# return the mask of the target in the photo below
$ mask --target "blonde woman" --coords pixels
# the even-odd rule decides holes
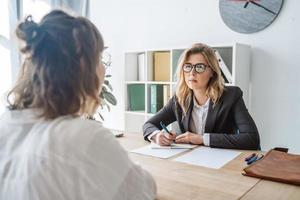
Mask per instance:
[[[134,200],[153,200],[156,195],[156,188],[155,183],[151,175],[129,159],[127,154],[115,139],[112,134],[99,123],[89,120],[85,120],[80,116],[93,114],[100,101],[99,96],[104,78],[104,67],[100,60],[104,45],[102,37],[97,29],[88,19],[81,17],[73,17],[62,11],[55,10],[43,17],[40,23],[36,23],[29,17],[16,28],[17,37],[25,43],[21,50],[25,57],[18,81],[10,93],[10,108],[0,118],[0,200],[73,200],[77,199]]]
[[[239,87],[231,86],[225,87],[224,83],[216,56],[212,48],[204,44],[199,43],[186,50],[183,54],[179,63],[177,72],[178,82],[176,93],[162,109],[145,123],[143,127],[143,133],[145,140],[154,142],[160,145],[169,145],[174,141],[177,143],[188,143],[221,148],[248,149],[260,149],[260,142],[258,130],[245,105],[242,96],[242,92]],[[161,122],[167,125],[177,120],[181,133],[174,133],[166,134],[161,128]]]

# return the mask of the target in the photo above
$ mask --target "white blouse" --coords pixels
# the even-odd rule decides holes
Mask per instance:
[[[193,100],[193,104],[194,104],[191,115],[192,115],[191,128],[192,132],[199,134],[203,136],[203,142],[205,146],[209,146],[210,145],[209,138],[209,134],[207,133],[205,133],[205,129],[206,121],[208,113],[210,98],[206,101],[204,105],[199,105],[194,96]]]
[[[209,98],[203,106],[199,105],[194,96],[193,100],[193,104],[194,104],[192,112],[192,116],[191,127],[190,127],[192,132],[203,136],[203,144],[206,146],[210,146],[210,138],[209,133],[204,133],[205,129],[206,121],[208,113],[210,98]],[[147,137],[150,142],[152,137],[153,136],[160,132],[160,130],[155,130]]]
[[[119,144],[111,133],[99,123],[94,121],[68,116],[60,117],[53,120],[43,120],[37,117],[38,111],[29,109],[21,111],[6,111],[0,118],[0,200],[59,200],[64,199],[77,200],[90,200],[94,199],[113,200],[133,200],[154,199],[156,195],[156,185],[151,175],[140,167],[136,165],[129,159],[127,154]]]

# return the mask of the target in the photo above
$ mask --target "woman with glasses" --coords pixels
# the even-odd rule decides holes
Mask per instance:
[[[174,142],[179,143],[188,143],[221,148],[248,149],[260,149],[260,142],[258,130],[243,101],[241,88],[234,86],[224,86],[224,81],[221,75],[219,64],[213,49],[207,45],[198,43],[186,50],[181,57],[177,70],[178,82],[175,95],[169,101],[156,115],[151,118],[144,124],[143,129],[144,140],[152,141],[160,145],[169,145]],[[177,120],[181,133],[175,133],[171,131],[168,133],[161,129],[161,124],[167,125]]]

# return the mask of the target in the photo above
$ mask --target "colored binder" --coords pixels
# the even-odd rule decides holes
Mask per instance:
[[[170,98],[170,86],[168,85],[163,85],[163,105],[166,105]]]
[[[154,52],[154,75],[153,80],[156,81],[170,81],[170,52]]]
[[[128,91],[129,109],[129,111],[144,111],[145,109],[145,85],[143,84],[129,84],[127,87]]]
[[[142,53],[138,54],[138,79],[139,81],[143,81],[147,80],[145,78],[145,53]]]
[[[155,113],[159,111],[163,106],[163,85],[150,85],[150,113]]]

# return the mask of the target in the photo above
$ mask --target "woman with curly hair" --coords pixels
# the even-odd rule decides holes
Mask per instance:
[[[40,23],[34,22],[30,16],[18,26],[16,32],[17,36],[23,43],[21,50],[24,56],[24,62],[16,84],[9,94],[9,109],[0,118],[0,199],[23,200],[96,199],[115,200],[119,199],[128,200],[154,199],[156,194],[156,185],[150,174],[132,162],[111,133],[98,122],[90,120],[85,120],[82,116],[93,114],[101,102],[99,97],[104,79],[105,70],[101,62],[101,55],[104,48],[104,43],[102,37],[97,29],[88,19],[81,17],[73,17],[60,10],[54,10],[42,18]]]

